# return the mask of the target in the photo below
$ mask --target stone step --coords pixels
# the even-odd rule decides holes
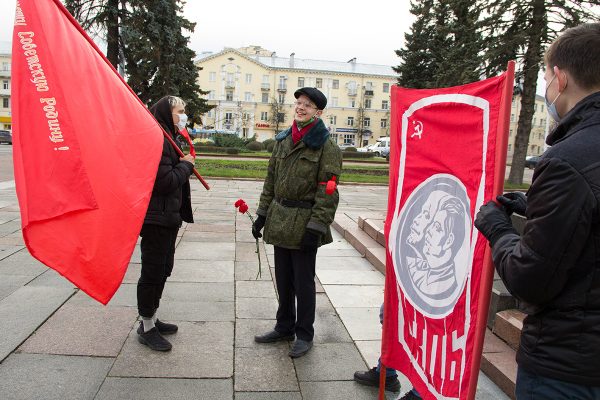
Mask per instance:
[[[518,348],[521,332],[523,325],[523,321],[526,315],[523,313],[515,309],[508,309],[497,313],[494,324],[493,333],[504,341],[512,348],[516,350]]]
[[[332,225],[335,230],[339,233],[362,255],[378,270],[385,275],[386,257],[385,248],[380,244],[371,236],[361,229],[355,220],[342,213],[336,215],[335,219]],[[358,221],[362,221],[360,217]]]
[[[360,216],[358,226],[382,246],[385,247],[386,243],[384,233],[384,217],[380,216],[370,217],[365,217]]]
[[[516,399],[515,394],[515,388],[517,372],[516,353],[512,348],[494,334],[491,330],[486,328],[486,330],[480,368],[498,387],[512,399]]]

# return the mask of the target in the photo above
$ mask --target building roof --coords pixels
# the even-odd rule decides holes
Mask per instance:
[[[271,56],[245,54],[237,49],[229,48],[225,48],[217,53],[203,53],[198,56],[195,61],[200,62],[208,60],[230,52],[236,53],[238,55],[258,63],[267,68],[282,70],[313,70],[336,73],[357,74],[385,76],[397,79],[397,75],[393,70],[391,66],[372,64],[357,63],[355,58],[347,62],[320,60],[304,59],[293,56],[289,57],[279,57],[273,52]]]
[[[10,55],[12,52],[12,43],[10,42],[4,41],[0,41],[0,54],[5,55]]]

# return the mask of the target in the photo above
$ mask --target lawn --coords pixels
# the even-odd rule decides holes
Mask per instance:
[[[262,179],[266,178],[268,160],[228,160],[208,158],[201,158],[196,160],[196,166],[200,174],[204,177],[254,178],[255,179]],[[341,178],[341,182],[366,183],[374,183],[387,185],[388,181],[389,170],[387,165],[377,166],[358,166],[354,165],[344,168]]]

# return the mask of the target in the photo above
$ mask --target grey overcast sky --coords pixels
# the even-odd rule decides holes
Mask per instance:
[[[412,25],[413,17],[409,12],[409,0],[371,0],[366,3],[361,3],[336,0],[304,0],[300,2],[290,2],[278,0],[259,0],[253,1],[231,0],[224,2],[216,1],[188,0],[184,8],[185,17],[196,24],[195,32],[191,35],[190,48],[199,53],[205,51],[217,52],[226,47],[236,48],[251,45],[259,45],[285,58],[294,51],[296,58],[347,61],[355,56],[359,63],[397,65],[399,60],[393,51],[402,47],[405,32]],[[16,0],[0,0],[0,41],[11,41]]]

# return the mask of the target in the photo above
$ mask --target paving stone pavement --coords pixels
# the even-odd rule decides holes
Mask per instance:
[[[100,305],[57,274],[32,258],[23,244],[20,228],[20,216],[13,183],[0,184],[0,346],[0,399],[121,399],[300,400],[377,399],[377,390],[357,385],[352,379],[354,370],[365,370],[376,363],[380,346],[379,306],[383,298],[384,277],[348,243],[334,231],[334,243],[319,250],[317,265],[317,303],[314,349],[304,357],[295,360],[288,357],[289,343],[256,344],[252,337],[273,327],[277,304],[273,276],[273,248],[261,243],[262,276],[256,281],[258,262],[248,216],[237,213],[232,204],[241,197],[255,210],[262,185],[261,181],[209,180],[212,188],[207,192],[197,181],[192,184],[192,198],[196,223],[184,225],[180,230],[174,271],[166,286],[158,318],[178,323],[180,331],[169,338],[174,347],[170,353],[155,353],[137,342],[136,284],[140,268],[139,244],[135,249],[123,284],[107,306]],[[338,212],[355,218],[366,213],[384,212],[387,201],[387,187],[345,185],[340,187],[341,198]],[[505,395],[484,375],[480,374],[477,399],[508,399]],[[401,376],[402,394],[412,386]],[[399,394],[387,393],[387,399],[396,399]]]

